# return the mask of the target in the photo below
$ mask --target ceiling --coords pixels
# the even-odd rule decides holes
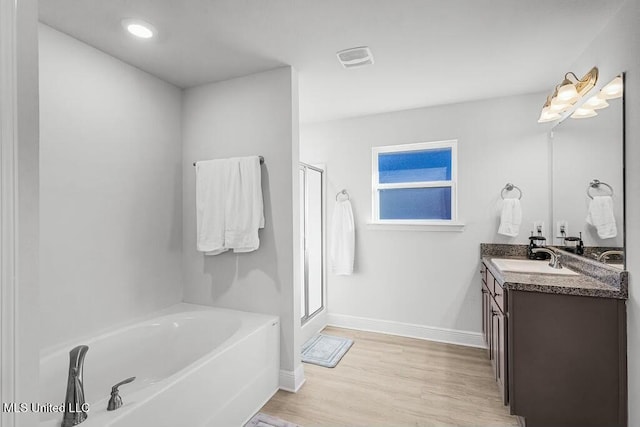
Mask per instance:
[[[427,106],[550,90],[620,7],[624,0],[247,0],[39,0],[40,20],[49,25],[105,52],[182,88],[238,77],[288,64],[299,71],[301,122],[312,122]],[[335,53],[340,50],[363,45],[370,46],[376,62],[372,66],[346,70],[338,63]],[[158,38],[148,41],[134,39],[123,31],[120,22],[125,17],[141,18],[151,23],[158,29]],[[571,70],[580,76],[588,70]]]

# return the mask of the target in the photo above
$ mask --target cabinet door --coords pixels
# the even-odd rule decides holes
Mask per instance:
[[[508,403],[506,384],[506,373],[507,371],[506,366],[507,362],[505,341],[506,333],[506,323],[504,315],[494,300],[492,298],[491,303],[491,327],[492,345],[493,363],[495,378],[497,382],[505,405]]]
[[[484,284],[482,287],[482,329],[483,333],[484,341],[487,347],[487,352],[490,360],[492,356],[491,347],[492,347],[491,332],[492,327],[491,324],[491,297],[487,288]]]

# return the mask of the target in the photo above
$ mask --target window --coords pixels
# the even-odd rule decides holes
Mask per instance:
[[[412,224],[421,225],[454,223],[457,219],[456,205],[457,153],[457,140],[430,142],[380,147],[373,147],[372,152],[372,180],[373,224]]]

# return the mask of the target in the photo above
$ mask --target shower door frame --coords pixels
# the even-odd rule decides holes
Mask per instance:
[[[325,252],[326,244],[325,227],[325,168],[314,166],[303,162],[299,162],[299,170],[306,170],[300,184],[304,189],[305,216],[300,218],[304,225],[304,233],[302,233],[303,244],[304,250],[302,254],[304,263],[304,269],[303,274],[305,302],[301,309],[305,315],[301,317],[301,325],[304,325],[325,309],[325,291],[326,269],[326,261]],[[312,313],[309,313],[309,257],[306,242],[308,218],[308,199],[307,176],[306,172],[307,168],[320,173],[321,186],[320,193],[321,224],[321,287],[321,304],[319,308]]]

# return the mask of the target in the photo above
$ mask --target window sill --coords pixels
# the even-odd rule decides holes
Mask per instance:
[[[433,222],[423,223],[417,222],[370,222],[366,224],[367,229],[385,231],[416,231],[439,232],[460,232],[464,231],[465,223],[459,222],[439,222],[435,221]]]

